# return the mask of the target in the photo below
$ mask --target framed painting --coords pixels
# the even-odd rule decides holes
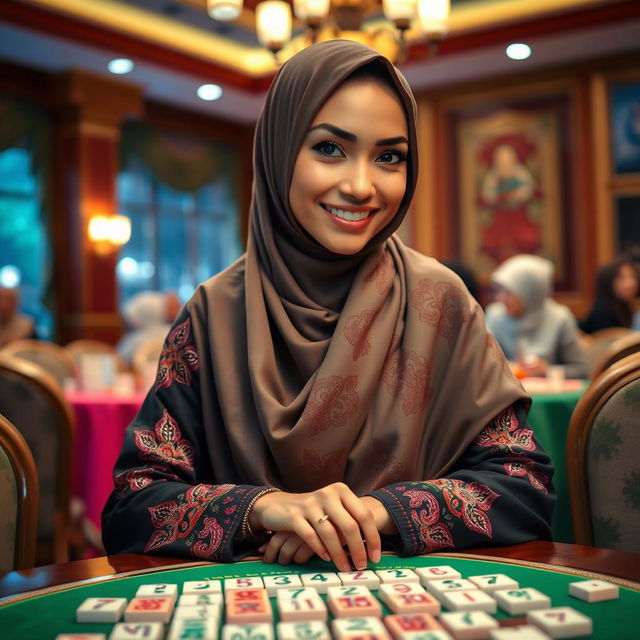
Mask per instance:
[[[572,175],[568,161],[569,100],[566,95],[520,100],[487,102],[462,107],[450,113],[450,134],[455,166],[453,173],[453,200],[456,204],[458,253],[466,263],[473,267],[482,282],[487,282],[492,271],[509,256],[524,253],[540,255],[554,261],[556,285],[559,289],[573,289],[571,250],[567,231],[571,224]]]
[[[611,148],[613,172],[617,174],[627,174],[640,173],[640,82],[613,85],[610,90],[610,125],[612,149]]]

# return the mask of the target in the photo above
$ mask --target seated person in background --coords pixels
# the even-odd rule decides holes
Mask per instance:
[[[129,331],[121,339],[116,347],[118,352],[128,364],[132,364],[133,357],[138,347],[149,338],[158,337],[164,338],[167,334],[180,309],[180,302],[176,294],[172,292],[162,292],[148,291],[136,294],[130,298],[124,306],[122,314]]]
[[[500,265],[492,275],[492,283],[497,288],[496,301],[488,305],[485,312],[487,327],[494,335],[508,360],[527,377],[545,376],[550,365],[563,365],[567,378],[581,378],[587,376],[587,365],[579,342],[576,321],[569,308],[559,304],[549,297],[552,289],[553,264],[549,260],[533,255],[518,255],[508,259]]]
[[[587,334],[606,328],[617,327],[640,329],[640,313],[634,318],[633,300],[640,294],[640,275],[638,266],[631,257],[621,256],[613,262],[599,268],[596,276],[595,299],[589,314],[578,323],[580,329]]]
[[[31,317],[19,313],[19,292],[17,288],[0,287],[0,348],[13,341],[21,339],[35,338],[35,326],[34,321]]]
[[[455,274],[435,260],[408,249],[394,233],[409,208],[417,180],[416,104],[406,81],[387,59],[365,46],[345,39],[312,44],[282,65],[271,86],[255,134],[253,186],[247,252],[233,264],[198,287],[177,318],[160,360],[158,378],[128,432],[115,468],[115,488],[103,512],[103,535],[107,553],[130,552],[194,556],[227,563],[259,551],[266,562],[305,562],[315,554],[345,571],[379,561],[383,546],[406,556],[482,543],[507,544],[549,537],[553,500],[550,458],[540,449],[526,420],[530,402],[485,326],[482,311]]]

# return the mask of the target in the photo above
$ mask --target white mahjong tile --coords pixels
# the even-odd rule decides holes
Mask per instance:
[[[291,622],[311,620],[316,620],[325,621],[327,618],[327,608],[324,602],[315,589],[302,587],[304,588],[282,589],[278,590],[276,597],[277,607],[280,620],[284,622]]]
[[[327,624],[325,622],[317,620],[293,622],[279,622],[277,626],[277,636],[278,640],[332,640]]]
[[[167,640],[217,640],[218,636],[218,620],[214,619],[174,618],[167,636]]]
[[[161,640],[164,636],[164,625],[160,622],[125,622],[123,623],[118,623],[114,626],[108,640]]]
[[[170,597],[176,600],[178,596],[178,584],[167,584],[161,583],[159,584],[144,584],[139,587],[135,595],[137,597]]]
[[[376,570],[375,572],[383,584],[390,583],[419,583],[420,579],[417,573],[409,569],[391,569],[389,570]]]
[[[468,580],[476,585],[476,587],[487,593],[491,593],[496,590],[513,589],[519,588],[519,583],[507,575],[505,574],[487,574],[485,575],[468,576]]]
[[[274,633],[272,625],[267,623],[260,623],[258,624],[249,624],[243,625],[229,624],[222,626],[222,635],[221,640],[274,640]]]
[[[417,568],[415,571],[423,585],[433,580],[457,579],[461,578],[461,574],[451,566],[445,565],[440,565],[438,566],[425,567]]]
[[[64,633],[58,634],[55,638],[55,640],[106,640],[105,634],[99,633]]]
[[[327,593],[327,588],[334,586],[341,586],[342,582],[336,573],[324,572],[317,573],[305,573],[300,576],[304,587],[309,587],[313,588],[320,593]]]
[[[115,623],[120,620],[127,605],[127,599],[119,597],[115,598],[108,598],[92,597],[86,599],[76,610],[76,622],[83,623],[89,622],[94,623]]]
[[[454,640],[452,636],[448,632],[443,629],[439,630],[421,631],[408,632],[402,635],[399,640]]]
[[[551,607],[551,602],[550,597],[532,588],[521,588],[516,589],[499,590],[492,593],[497,602],[499,607],[511,615],[519,615],[535,609],[541,609]]]
[[[390,611],[397,613],[425,613],[435,615],[439,614],[441,605],[438,599],[432,594],[427,593],[424,587],[416,583],[382,583],[378,591],[378,598],[384,602]]]
[[[592,619],[585,615],[570,607],[555,607],[527,612],[527,621],[539,627],[553,638],[572,638],[592,635],[593,629]]]
[[[296,574],[288,574],[290,575],[266,576],[263,579],[264,585],[267,590],[269,597],[275,597],[277,591],[282,588],[290,588],[303,586],[300,576]]]
[[[337,574],[343,586],[349,586],[362,585],[374,590],[377,589],[380,583],[380,578],[371,570],[364,570],[362,571],[340,572]]]
[[[177,603],[177,607],[184,606],[213,605],[221,608],[224,602],[223,597],[221,593],[207,593],[199,594],[191,593],[180,596]]]
[[[171,619],[176,601],[170,597],[134,597],[127,606],[124,612],[124,620],[127,622],[160,622],[167,623]]]
[[[262,589],[230,590],[226,595],[226,622],[229,624],[246,624],[269,623],[273,620],[273,612],[266,589]]]
[[[533,625],[523,625],[515,627],[506,627],[491,631],[490,638],[492,640],[550,640],[551,637]]]
[[[329,609],[335,618],[359,618],[375,617],[383,615],[381,605],[377,598],[376,599],[366,586],[346,586],[344,587],[333,587],[329,589],[327,598]]]
[[[220,622],[222,609],[221,605],[215,604],[199,604],[197,605],[180,605],[175,609],[173,617],[174,619],[184,619],[188,618],[195,619],[214,619]]]
[[[448,609],[452,611],[460,611],[479,610],[491,614],[495,614],[497,610],[497,604],[495,599],[480,589],[446,592],[442,594],[442,604]]]
[[[498,622],[488,614],[482,611],[467,611],[465,612],[445,612],[440,615],[440,621],[448,632],[457,640],[483,640],[488,637],[491,630],[498,628]]]
[[[372,595],[370,589],[363,585],[354,585],[350,586],[340,586],[332,587],[328,588],[327,593],[330,596],[368,596]]]
[[[262,577],[246,577],[244,578],[228,578],[224,580],[224,591],[243,589],[241,590],[254,589],[260,589],[264,588]]]
[[[202,581],[185,581],[183,584],[182,593],[183,595],[196,594],[222,594],[222,585],[220,580],[204,580]]]
[[[574,582],[569,584],[569,593],[570,595],[590,603],[616,599],[619,599],[619,587],[612,583],[606,581],[593,579]]]
[[[434,615],[425,613],[413,613],[411,614],[394,614],[385,616],[383,621],[394,640],[403,640],[410,634],[415,637],[430,631],[438,631],[443,630],[442,624],[438,621]]]
[[[461,578],[456,579],[431,580],[424,585],[428,591],[433,594],[439,599],[441,599],[442,594],[446,592],[455,591],[471,590],[476,589],[476,586],[468,580]]]
[[[365,637],[369,640],[391,640],[390,636],[386,628],[380,619],[376,617],[355,617],[353,618],[346,618],[334,619],[332,622],[332,629],[334,637],[338,640],[346,640],[350,638],[361,638]]]

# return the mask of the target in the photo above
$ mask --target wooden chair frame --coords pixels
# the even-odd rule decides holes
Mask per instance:
[[[632,354],[640,351],[640,332],[634,332],[616,340],[610,344],[597,360],[592,369],[592,379],[598,377],[604,370],[608,368],[616,362]]]
[[[76,363],[71,353],[65,348],[55,343],[32,339],[23,339],[14,341],[4,346],[0,352],[15,357],[21,357],[20,352],[28,350],[38,350],[50,353],[64,363],[69,372],[69,377],[75,377],[75,373],[77,368]]]
[[[120,373],[129,371],[128,365],[112,345],[108,343],[92,339],[79,339],[67,343],[64,348],[70,352],[75,362],[83,353],[102,353],[110,355],[114,357],[117,371]]]
[[[72,451],[75,427],[73,413],[63,394],[62,390],[54,378],[41,367],[25,360],[12,356],[0,351],[0,371],[6,371],[23,379],[29,384],[37,386],[42,393],[50,400],[59,429],[58,433],[59,443],[57,454],[56,467],[58,471],[58,484],[55,501],[53,529],[53,549],[52,553],[54,563],[65,562],[69,559],[70,514],[71,471]]]
[[[17,522],[14,552],[13,570],[28,569],[34,567],[37,530],[37,524],[39,500],[39,490],[38,479],[35,462],[28,446],[22,435],[10,421],[0,413],[0,443],[7,454],[13,467],[17,486]]]
[[[613,394],[626,385],[640,377],[640,353],[634,353],[614,363],[601,374],[587,389],[576,405],[571,418],[567,435],[566,458],[569,490],[574,532],[574,539],[577,544],[593,545],[593,531],[591,523],[588,485],[584,460],[589,433],[600,410]]]

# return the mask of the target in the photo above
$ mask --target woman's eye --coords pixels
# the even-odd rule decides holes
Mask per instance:
[[[341,148],[337,143],[329,141],[323,141],[314,145],[312,148],[319,153],[324,156],[331,157],[343,157],[344,153]]]
[[[395,150],[388,150],[379,155],[377,159],[377,162],[388,164],[396,164],[407,161],[407,154],[401,151]]]

